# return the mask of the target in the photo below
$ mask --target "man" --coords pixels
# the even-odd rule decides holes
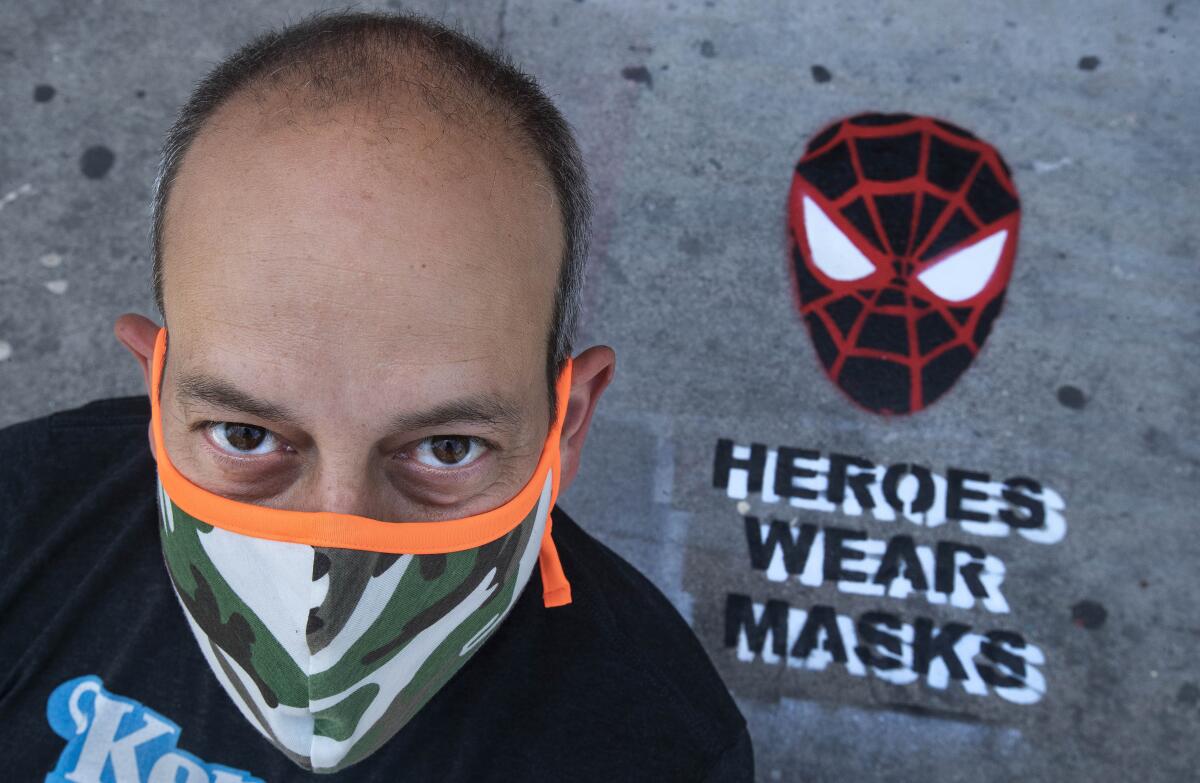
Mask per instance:
[[[589,214],[586,179],[569,127],[533,81],[456,31],[412,16],[323,13],[256,39],[215,69],[198,87],[168,135],[155,196],[153,277],[164,326],[132,313],[118,318],[114,333],[136,359],[150,398],[108,399],[1,432],[0,709],[6,720],[0,746],[8,780],[161,781],[308,780],[313,771],[346,780],[751,780],[752,758],[744,721],[695,637],[660,592],[623,560],[586,534],[553,502],[575,477],[592,414],[616,364],[612,349],[599,345],[572,356]]]

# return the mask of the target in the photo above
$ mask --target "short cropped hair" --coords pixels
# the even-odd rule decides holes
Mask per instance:
[[[237,95],[265,96],[281,85],[298,87],[325,109],[382,93],[395,84],[420,91],[428,108],[450,119],[472,121],[472,116],[501,118],[516,140],[543,163],[552,181],[566,239],[546,342],[551,424],[557,416],[556,379],[572,352],[580,314],[590,232],[592,202],[585,167],[570,125],[532,77],[523,72],[501,50],[488,48],[459,31],[417,13],[341,11],[317,11],[284,28],[262,33],[215,66],[197,85],[179,111],[163,142],[159,169],[154,185],[150,237],[155,302],[165,321],[162,250],[166,206],[184,156],[210,117]],[[466,115],[450,106],[467,107]]]

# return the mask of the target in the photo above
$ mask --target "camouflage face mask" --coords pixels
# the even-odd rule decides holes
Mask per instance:
[[[156,447],[162,548],[170,578],[201,651],[218,680],[248,721],[296,764],[318,772],[336,772],[372,754],[407,723],[483,644],[508,614],[539,562],[546,606],[569,604],[571,594],[550,535],[550,512],[558,495],[559,437],[567,403],[571,366],[569,361],[557,383],[558,413],[531,479],[512,499],[492,511],[456,520],[429,522],[387,522],[345,514],[287,511],[240,503],[203,490],[183,477],[166,456],[158,398],[167,343],[165,329],[158,334],[152,372],[152,431]]]

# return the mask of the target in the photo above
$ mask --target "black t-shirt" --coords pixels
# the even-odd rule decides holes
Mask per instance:
[[[154,464],[147,445],[148,399],[132,397],[100,401],[0,430],[0,777],[7,781],[69,780],[144,783],[153,779],[212,783],[296,781],[751,781],[753,762],[745,721],[691,629],[656,587],[619,556],[580,529],[558,506],[553,511],[553,536],[574,596],[569,606],[546,609],[537,568],[504,624],[416,716],[375,754],[337,774],[317,775],[301,770],[264,739],[240,713],[204,660],[170,585],[158,539]]]

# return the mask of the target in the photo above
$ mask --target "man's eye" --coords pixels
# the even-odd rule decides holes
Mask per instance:
[[[437,436],[422,440],[416,449],[416,458],[421,464],[436,468],[465,466],[478,459],[487,449],[483,439],[466,436]]]
[[[209,425],[210,435],[217,446],[228,453],[238,455],[257,455],[268,454],[278,449],[278,438],[267,429],[247,424],[228,422],[214,422]]]

